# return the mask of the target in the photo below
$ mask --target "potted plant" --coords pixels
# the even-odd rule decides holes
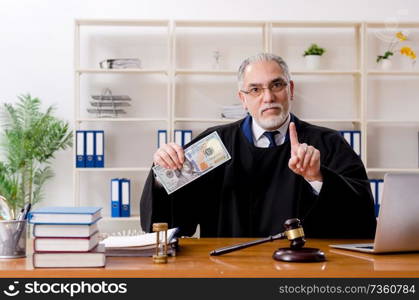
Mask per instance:
[[[404,46],[399,49],[396,48],[398,44],[408,40],[407,35],[402,32],[397,32],[393,38],[392,38],[387,50],[385,51],[383,55],[377,55],[376,63],[380,65],[381,69],[386,70],[391,69],[392,65],[391,61],[390,56],[394,56],[398,51],[402,55],[407,57],[407,58],[412,60],[412,65],[414,65],[416,61],[416,53],[412,49],[412,48],[408,46]]]
[[[58,119],[52,115],[53,111],[53,107],[48,107],[45,112],[41,112],[41,101],[37,98],[32,98],[29,94],[18,97],[19,101],[15,104],[4,104],[2,108],[2,128],[0,136],[0,148],[1,152],[0,171],[0,193],[5,199],[14,218],[22,207],[27,203],[35,204],[43,198],[42,188],[46,181],[53,176],[53,172],[50,166],[51,159],[53,158],[56,151],[65,149],[72,146],[72,133],[68,123]]]
[[[320,67],[320,58],[326,51],[325,49],[320,47],[316,44],[311,44],[311,46],[304,52],[303,57],[305,57],[307,70],[308,69],[313,70],[319,69]]]
[[[385,55],[378,55],[376,60],[377,64],[380,64],[382,70],[387,70],[391,69],[392,63],[390,57],[394,55],[394,53],[390,51],[387,51],[383,54]]]

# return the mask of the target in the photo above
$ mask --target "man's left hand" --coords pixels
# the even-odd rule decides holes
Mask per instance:
[[[307,143],[299,143],[297,131],[294,122],[291,122],[289,126],[289,131],[291,146],[291,157],[288,164],[289,168],[295,173],[304,177],[308,181],[323,181],[322,175],[320,171],[320,151],[314,147],[306,144]]]

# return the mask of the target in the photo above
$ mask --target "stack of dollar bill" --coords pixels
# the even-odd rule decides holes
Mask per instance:
[[[153,170],[157,177],[157,179],[164,187],[168,194],[170,194],[219,166],[225,162],[231,159],[231,157],[221,140],[217,132],[213,132],[190,146],[184,150],[185,154],[185,160],[181,170],[177,170],[167,169],[158,165],[153,167]]]

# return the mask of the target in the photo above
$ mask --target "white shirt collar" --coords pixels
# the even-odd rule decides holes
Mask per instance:
[[[255,146],[260,147],[267,147],[268,144],[269,146],[269,140],[263,134],[266,130],[261,127],[256,121],[253,117],[252,119],[252,129],[253,139]],[[278,145],[282,144],[285,140],[285,138],[290,121],[290,114],[288,114],[286,121],[282,124],[280,128],[279,128],[275,130],[279,132],[279,134],[275,136],[275,140],[277,145]]]

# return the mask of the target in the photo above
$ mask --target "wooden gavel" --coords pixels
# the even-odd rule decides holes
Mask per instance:
[[[297,218],[293,218],[285,221],[284,225],[285,231],[281,233],[258,240],[249,242],[242,243],[213,250],[210,254],[212,256],[217,256],[246,248],[263,243],[286,238],[291,242],[290,249],[301,249],[305,245],[304,232],[299,219]]]

